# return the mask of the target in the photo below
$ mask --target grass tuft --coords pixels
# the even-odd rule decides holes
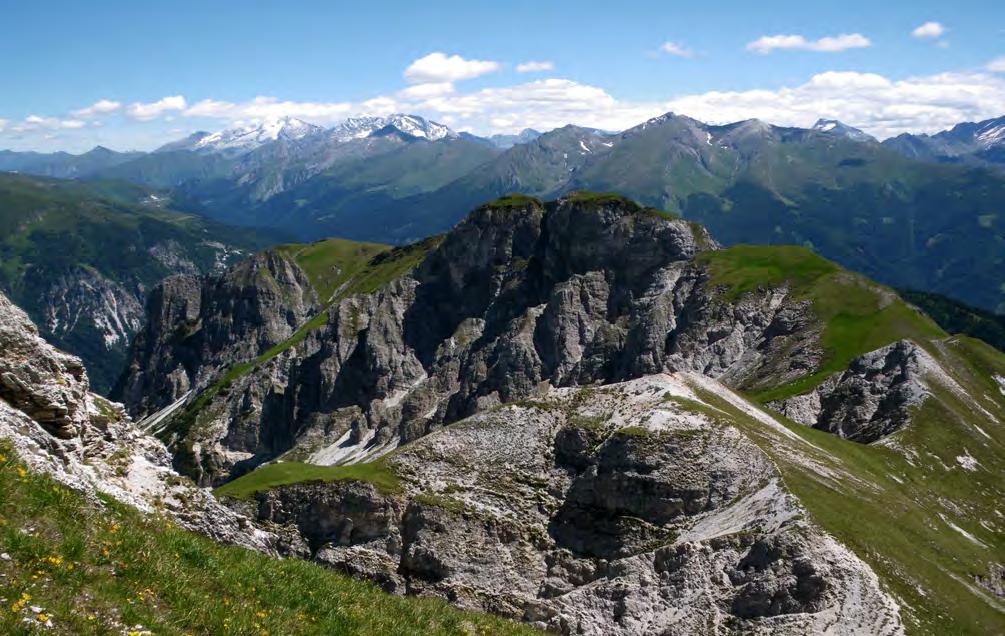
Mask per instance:
[[[252,499],[255,493],[270,490],[281,486],[309,482],[358,481],[369,483],[385,494],[397,494],[401,492],[401,485],[397,476],[384,461],[379,460],[375,462],[338,466],[325,466],[296,462],[279,462],[262,466],[253,471],[218,488],[213,493],[219,497],[228,497],[236,499]]]

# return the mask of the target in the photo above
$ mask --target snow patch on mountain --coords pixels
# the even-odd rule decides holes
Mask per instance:
[[[368,137],[375,132],[384,128],[391,127],[411,137],[433,141],[458,136],[455,132],[446,126],[419,116],[398,113],[386,117],[372,116],[351,117],[330,130],[330,137],[337,142],[344,142]]]
[[[268,143],[282,139],[288,141],[297,141],[324,131],[322,127],[291,117],[278,118],[260,123],[233,127],[200,138],[193,144],[192,149],[205,152],[238,153],[248,152]]]
[[[1005,120],[1001,119],[991,120],[991,121],[979,130],[976,136],[976,140],[981,147],[986,148],[1005,141]]]
[[[857,141],[876,141],[875,138],[859,129],[847,125],[837,120],[831,119],[819,119],[811,129],[816,131],[844,137]]]

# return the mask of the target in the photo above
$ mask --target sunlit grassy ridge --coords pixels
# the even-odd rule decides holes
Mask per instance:
[[[702,253],[696,259],[708,265],[710,275],[709,286],[722,289],[720,299],[730,303],[750,291],[787,285],[792,298],[809,301],[814,313],[822,325],[821,343],[826,357],[817,372],[792,383],[757,392],[756,399],[765,402],[803,393],[815,387],[832,373],[845,369],[854,358],[901,339],[910,339],[925,347],[929,339],[948,336],[933,321],[904,302],[892,291],[845,270],[802,247],[786,246],[774,247],[739,245],[727,249]]]
[[[0,548],[11,560],[0,560],[0,634],[126,634],[138,624],[156,635],[207,634],[219,635],[354,634],[531,634],[531,628],[484,615],[459,611],[438,600],[405,598],[388,595],[373,586],[298,559],[278,560],[239,548],[227,547],[175,527],[161,517],[145,515],[110,501],[100,508],[81,495],[44,476],[28,473],[5,442],[0,440]],[[41,627],[43,620],[52,620],[52,630]],[[31,612],[32,605],[41,609],[42,616]]]
[[[281,462],[264,465],[249,473],[218,488],[213,493],[220,497],[229,497],[237,499],[250,499],[255,493],[287,485],[315,481],[360,481],[372,484],[382,492],[390,494],[400,492],[401,488],[397,475],[387,466],[386,462],[379,460],[375,462],[337,466],[324,466],[295,462]]]
[[[329,300],[337,289],[358,274],[377,255],[392,248],[386,245],[351,241],[333,238],[319,241],[306,245],[294,244],[279,246],[275,250],[288,255],[297,263],[309,278],[318,296],[323,302]]]
[[[904,617],[912,634],[1005,634],[1005,603],[975,585],[975,577],[988,575],[987,565],[1005,560],[1005,536],[981,522],[1001,521],[996,511],[1005,497],[1005,397],[998,390],[991,376],[1005,374],[1005,356],[980,342],[965,338],[953,338],[936,357],[967,394],[959,395],[932,379],[933,395],[916,411],[911,425],[891,437],[889,443],[864,445],[774,416],[810,446],[774,435],[764,425],[717,396],[698,390],[700,399],[720,409],[724,418],[740,427],[774,459],[782,473],[787,488],[797,495],[816,521],[872,566],[888,589],[910,608]],[[971,456],[979,463],[976,470],[964,469],[957,458]],[[804,459],[826,468],[826,474]],[[968,396],[978,396],[976,404]]]

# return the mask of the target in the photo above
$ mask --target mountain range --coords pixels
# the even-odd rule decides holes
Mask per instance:
[[[0,152],[2,169],[74,178],[83,196],[134,188],[130,205],[178,210],[234,226],[268,226],[274,232],[309,240],[332,236],[388,244],[404,244],[448,229],[479,203],[514,191],[546,198],[581,189],[624,193],[643,203],[703,223],[722,244],[801,245],[891,286],[946,296],[991,313],[1005,313],[1005,175],[993,161],[1003,146],[1002,119],[961,125],[938,135],[901,136],[881,143],[861,131],[835,120],[822,119],[809,129],[778,127],[754,119],[718,127],[669,113],[617,134],[570,125],[541,134],[530,129],[511,137],[480,138],[416,116],[399,114],[386,117],[355,117],[329,129],[288,118],[211,133],[200,132],[149,153],[117,153],[100,147],[82,155]],[[91,337],[72,342],[54,332],[55,318],[44,318],[46,301],[27,299],[15,291],[16,277],[8,276],[5,289],[41,324],[55,343],[85,358],[97,389],[108,390],[126,342],[138,326],[136,317],[145,291],[163,275],[178,272],[152,260],[128,307],[131,318],[104,316],[102,323],[128,326],[104,334],[117,352],[113,362],[102,362]],[[6,271],[13,271],[24,258],[8,251],[3,257]],[[107,253],[106,233],[90,237],[95,252]],[[52,290],[57,276],[50,266],[39,289]],[[269,241],[240,239],[234,247],[265,246]],[[265,236],[259,231],[226,232],[236,237]],[[107,306],[96,290],[88,304]],[[212,263],[189,258],[203,272]],[[22,214],[17,204],[6,213]]]

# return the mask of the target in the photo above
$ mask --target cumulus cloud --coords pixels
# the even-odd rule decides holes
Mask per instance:
[[[2,132],[5,130],[8,123],[8,120],[0,118],[0,132]]]
[[[89,106],[78,110],[72,111],[72,115],[79,118],[89,118],[101,115],[109,114],[117,111],[122,107],[120,102],[105,99],[101,99]]]
[[[775,50],[803,50],[819,52],[838,52],[854,48],[862,48],[871,46],[871,41],[866,37],[857,33],[823,37],[817,40],[809,40],[801,35],[781,35],[763,36],[749,43],[746,48],[750,51],[763,55],[768,54]]]
[[[774,124],[807,127],[820,117],[839,119],[883,139],[903,132],[937,132],[964,121],[977,121],[1001,115],[1001,104],[1005,103],[1005,74],[1005,57],[989,62],[983,70],[894,79],[875,73],[832,71],[815,74],[806,80],[778,88],[737,91],[712,91],[643,101],[622,99],[599,87],[559,77],[463,92],[451,81],[414,83],[395,93],[356,102],[304,102],[261,96],[241,102],[206,99],[190,104],[181,96],[125,107],[126,113],[143,122],[155,117],[179,116],[188,119],[217,120],[220,128],[238,122],[251,123],[290,115],[323,125],[332,125],[354,114],[384,115],[396,112],[415,113],[476,134],[513,133],[528,127],[546,130],[571,123],[608,130],[624,130],[670,110],[712,123],[726,123],[755,117]],[[33,139],[57,130],[78,128],[101,120],[69,119],[33,115],[15,124],[8,122],[4,136],[11,138],[26,130],[34,130]],[[170,139],[154,139],[147,127],[134,125],[133,138],[155,146]],[[84,131],[75,131],[76,138],[83,144]]]
[[[131,118],[140,121],[150,121],[156,119],[169,112],[176,111],[181,111],[185,109],[187,105],[185,98],[180,95],[171,96],[165,97],[155,102],[146,103],[136,102],[129,105],[126,109],[126,114]]]
[[[426,99],[454,93],[455,89],[453,83],[449,82],[436,82],[430,83],[416,84],[399,91],[398,95],[403,99]]]
[[[404,71],[403,76],[408,82],[417,84],[451,82],[474,78],[489,73],[499,70],[501,66],[497,61],[467,60],[458,55],[448,56],[441,52],[434,52],[412,62]]]
[[[992,72],[999,73],[1005,73],[1005,56],[1001,56],[991,61],[986,65],[986,69]]]
[[[962,121],[975,121],[1000,116],[1001,104],[1005,102],[1005,80],[985,73],[947,73],[894,81],[878,74],[831,71],[815,75],[804,84],[775,90],[717,91],[681,97],[668,101],[669,109],[708,121],[723,123],[754,117],[781,125],[808,126],[819,117],[837,118],[883,139],[904,132],[937,132]]]
[[[325,123],[341,119],[351,112],[353,106],[347,102],[303,102],[279,99],[267,96],[259,96],[249,101],[237,103],[207,99],[195,103],[181,111],[184,116],[227,120],[232,122],[241,121],[256,121],[271,120],[284,117],[295,117]]]
[[[456,128],[484,134],[516,132],[526,127],[548,129],[571,123],[608,130],[622,130],[671,110],[706,122],[727,123],[755,117],[781,125],[809,127],[819,117],[836,118],[883,139],[904,132],[937,132],[964,121],[976,121],[1001,115],[1001,104],[1005,102],[1005,79],[981,72],[951,73],[895,80],[873,73],[828,71],[814,75],[807,82],[771,90],[715,91],[679,96],[662,101],[636,101],[619,99],[601,88],[564,79],[548,79],[507,87],[491,88],[400,104],[399,108],[448,122]]]
[[[554,69],[554,64],[550,61],[529,61],[527,62],[517,64],[516,69],[517,73],[525,73],[550,71]]]
[[[32,114],[11,128],[16,132],[24,132],[40,130],[75,129],[83,128],[86,124],[86,122],[74,119],[62,119],[54,117],[36,115]]]
[[[932,39],[940,37],[945,33],[946,29],[941,23],[933,21],[928,21],[914,29],[911,33],[913,37],[921,39]]]
[[[527,127],[545,129],[562,126],[569,123],[609,129],[626,128],[662,112],[663,105],[655,102],[641,102],[619,101],[603,89],[565,79],[545,79],[513,86],[488,88],[465,94],[458,94],[434,98],[408,105],[413,109],[439,120],[448,121],[457,128],[485,133],[517,131]]]
[[[680,57],[689,58],[693,56],[693,52],[688,48],[672,41],[665,41],[660,48],[660,52],[670,55]]]

